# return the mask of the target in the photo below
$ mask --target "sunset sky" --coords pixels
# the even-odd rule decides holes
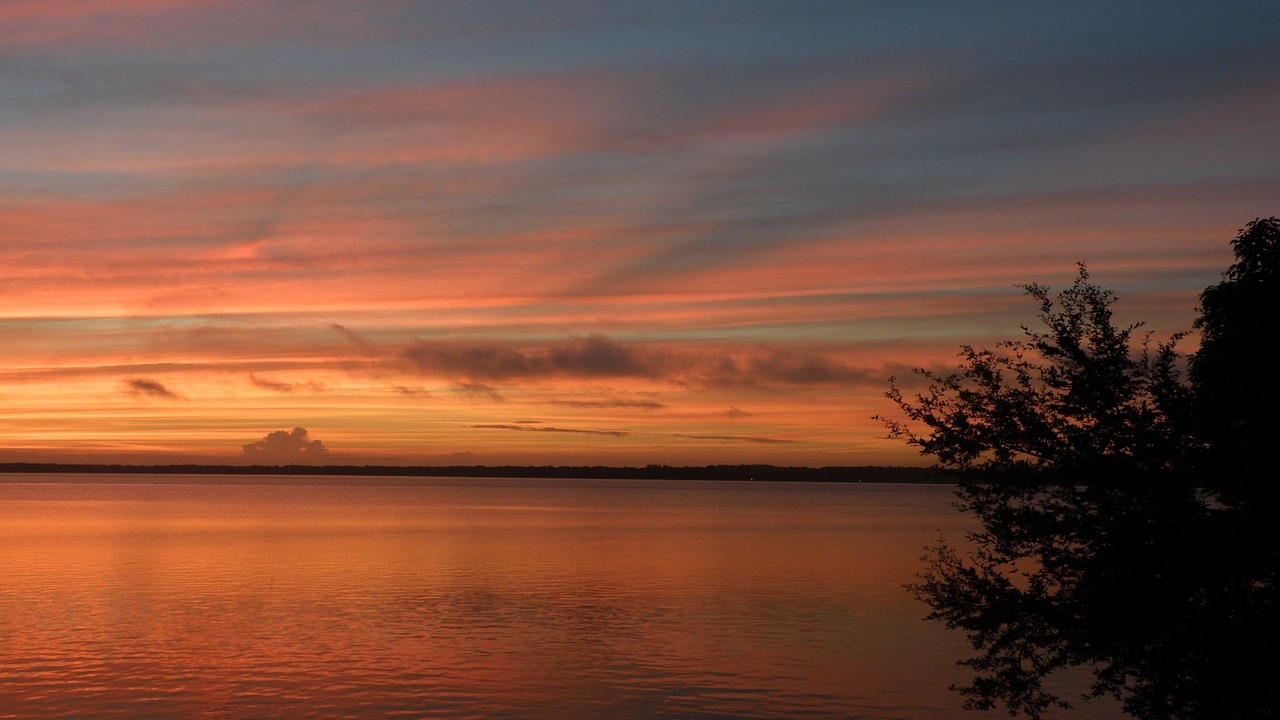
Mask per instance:
[[[926,464],[876,423],[888,377],[953,363],[958,345],[1013,337],[1035,314],[1018,283],[1069,284],[1079,260],[1120,297],[1117,313],[1164,336],[1190,327],[1198,293],[1231,263],[1229,241],[1248,220],[1280,213],[1280,4],[1261,2],[500,2],[185,0],[0,0],[0,461],[283,462],[299,459],[348,464]]]

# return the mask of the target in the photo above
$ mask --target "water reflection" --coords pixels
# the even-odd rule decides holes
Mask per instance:
[[[422,717],[953,718],[959,700],[945,688],[965,677],[952,661],[963,654],[958,639],[918,620],[924,612],[901,589],[919,567],[920,547],[959,525],[946,488],[904,486],[750,485],[713,483],[427,480],[421,486],[0,483],[0,564],[7,569],[0,601],[0,707],[18,716],[135,717]]]

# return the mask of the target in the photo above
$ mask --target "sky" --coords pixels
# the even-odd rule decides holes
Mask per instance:
[[[1270,2],[524,2],[369,0],[0,0],[0,461],[408,464],[641,464],[928,465],[871,417],[889,412],[888,378],[954,365],[960,344],[992,345],[1035,319],[1020,283],[1066,287],[1083,261],[1097,283],[1115,291],[1120,322],[1142,321],[1160,338],[1191,327],[1198,295],[1232,262],[1229,242],[1248,220],[1280,214],[1280,5]]]

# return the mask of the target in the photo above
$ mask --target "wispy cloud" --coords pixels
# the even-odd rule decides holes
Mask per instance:
[[[689,439],[708,440],[733,443],[772,444],[791,444],[796,443],[799,441],[758,436],[717,435],[705,434],[690,434],[678,433],[674,436]]]
[[[268,379],[260,377],[256,375],[250,375],[250,382],[257,387],[275,392],[289,394],[301,391],[310,392],[321,392],[325,390],[324,386],[315,382],[308,382],[294,383]]]
[[[1280,198],[1280,139],[1274,128],[1280,49],[1254,3],[1006,5],[996,23],[962,4],[714,3],[434,3],[265,0],[0,0],[4,77],[0,116],[0,263],[3,287],[0,445],[75,451],[97,433],[197,452],[220,443],[232,454],[242,441],[226,428],[271,427],[283,417],[306,417],[373,456],[435,458],[462,446],[488,461],[530,444],[549,454],[573,449],[572,429],[610,428],[610,416],[627,417],[627,460],[765,458],[916,461],[911,448],[891,447],[872,421],[889,375],[911,383],[910,366],[946,367],[957,344],[1006,338],[1027,316],[1016,282],[1067,283],[1082,257],[1133,318],[1168,333],[1189,327],[1199,291],[1219,278],[1234,230]],[[472,424],[549,427],[535,444],[470,429]],[[83,397],[100,398],[106,407],[77,415]],[[506,422],[550,412],[544,424]]]
[[[361,352],[365,354],[377,354],[378,351],[372,343],[362,335],[351,329],[339,323],[331,323],[330,327],[336,331],[347,340]]]
[[[141,378],[131,378],[124,381],[127,393],[137,397],[149,397],[174,400],[183,399],[181,395],[171,390],[160,382],[153,379]]]
[[[492,386],[476,382],[461,382],[453,384],[452,389],[456,392],[470,398],[483,398],[495,403],[502,403],[505,399],[498,389]]]
[[[622,409],[657,410],[667,407],[662,403],[649,399],[610,398],[602,400],[553,400],[549,404],[579,408],[596,409],[610,409],[614,408]]]
[[[490,429],[547,433],[558,433],[600,435],[616,437],[625,437],[633,434],[627,431],[615,430],[599,430],[536,426],[525,424],[476,424],[469,427],[477,429]]]
[[[887,375],[883,368],[852,366],[827,356],[820,350],[798,347],[751,346],[744,348],[713,346],[696,352],[687,347],[672,348],[622,343],[600,334],[549,343],[519,343],[507,341],[413,341],[399,355],[413,373],[449,378],[467,378],[470,385],[483,381],[534,381],[564,378],[584,380],[618,378],[650,380],[696,387],[765,387],[807,385],[854,385],[882,382]],[[657,401],[615,399],[560,401],[582,407],[625,407],[658,409]]]
[[[649,377],[659,374],[655,359],[642,351],[622,345],[602,335],[593,335],[538,347],[522,347],[507,343],[478,343],[427,341],[416,341],[400,353],[414,371],[464,377],[480,380],[498,380],[563,376],[586,377]]]
[[[869,382],[882,382],[885,376],[882,368],[853,367],[816,353],[790,348],[770,348],[744,360],[724,358],[704,376],[703,380],[707,385],[721,387],[758,386],[781,385],[786,386],[803,385],[857,385]]]

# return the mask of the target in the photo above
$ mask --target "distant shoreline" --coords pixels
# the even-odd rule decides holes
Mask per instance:
[[[651,465],[636,467],[597,466],[404,466],[348,465],[218,465],[196,464],[143,465],[44,463],[0,463],[0,474],[75,474],[192,475],[341,476],[409,478],[420,477],[642,480],[702,480],[737,481],[871,483],[954,483],[954,476],[947,471],[935,468],[884,466],[793,467],[766,465],[729,465],[683,466]]]

